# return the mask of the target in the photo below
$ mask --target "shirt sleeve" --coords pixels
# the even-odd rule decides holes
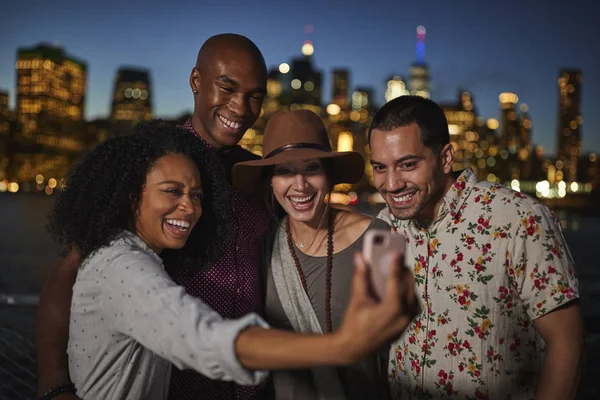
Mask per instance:
[[[250,326],[269,327],[257,314],[249,314],[239,320],[226,320],[197,298],[192,297],[170,279],[160,264],[147,253],[133,250],[117,254],[102,274],[102,283],[101,299],[105,314],[114,329],[132,338],[156,354],[169,361],[180,369],[193,369],[213,380],[233,381],[242,385],[255,385],[263,381],[269,374],[265,371],[251,371],[244,368],[238,361],[235,350],[235,341],[239,333]]]
[[[574,263],[561,229],[560,223],[554,214],[545,206],[537,202],[526,210],[519,210],[520,221],[513,239],[514,246],[511,254],[507,254],[507,262],[510,275],[519,292],[521,298],[527,306],[527,312],[532,320],[538,318],[567,303],[579,297],[579,285],[575,274]]]

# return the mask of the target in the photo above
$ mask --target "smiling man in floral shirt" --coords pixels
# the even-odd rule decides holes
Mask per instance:
[[[479,181],[469,168],[458,175],[452,172],[453,148],[450,143],[447,121],[440,107],[432,101],[416,96],[402,96],[387,103],[374,117],[369,136],[375,185],[389,206],[379,216],[392,224],[393,230],[405,236],[407,245],[406,261],[413,267],[424,311],[390,350],[389,378],[393,397],[404,399],[570,399],[575,397],[580,375],[584,342],[577,281],[572,259],[555,215],[536,200],[500,185]]]

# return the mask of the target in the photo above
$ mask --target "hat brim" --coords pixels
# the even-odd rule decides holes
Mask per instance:
[[[365,167],[364,160],[361,154],[355,151],[343,152],[329,152],[307,148],[300,148],[282,152],[272,157],[264,159],[237,163],[233,168],[233,186],[242,191],[249,193],[255,193],[261,187],[260,182],[264,167],[304,160],[316,159],[331,159],[334,164],[334,180],[333,184],[345,183],[349,183],[353,184],[359,182],[363,176]]]

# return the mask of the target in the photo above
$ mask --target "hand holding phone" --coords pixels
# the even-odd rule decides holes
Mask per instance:
[[[398,254],[402,258],[405,252],[405,239],[403,235],[399,234],[392,234],[389,230],[373,229],[369,229],[365,234],[363,242],[363,252],[365,260],[368,263],[371,281],[376,295],[381,299],[385,296],[385,289],[386,283],[389,273],[389,266],[394,254]]]

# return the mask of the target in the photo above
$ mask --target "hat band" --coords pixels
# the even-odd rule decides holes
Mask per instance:
[[[326,152],[332,152],[330,147],[321,145],[313,143],[293,143],[295,144],[290,144],[282,146],[272,151],[266,156],[263,158],[266,159],[270,158],[280,153],[295,149],[300,149],[305,148],[314,149]]]

